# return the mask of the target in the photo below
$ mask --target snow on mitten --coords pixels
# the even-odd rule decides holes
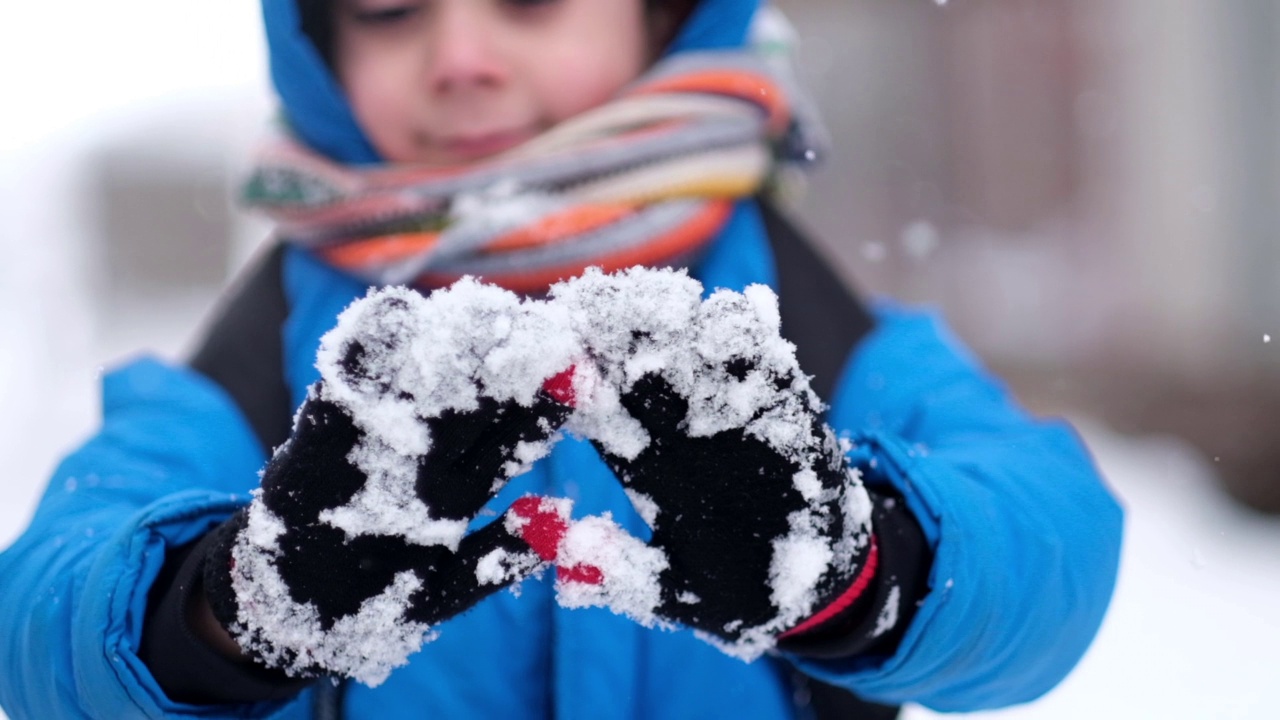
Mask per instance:
[[[427,298],[403,289],[383,290],[351,305],[323,340],[317,363],[322,375],[296,416],[292,435],[267,464],[251,505],[222,526],[205,565],[205,587],[215,614],[246,652],[261,662],[299,676],[335,673],[375,686],[430,638],[435,626],[545,564],[520,534],[538,528],[513,510],[469,535],[467,526],[501,487],[546,452],[569,410],[567,375],[574,349],[564,313],[545,303],[523,302],[509,292],[464,280]]]
[[[567,306],[591,364],[575,371],[576,407],[567,427],[592,439],[653,532],[648,544],[628,535],[608,518],[586,518],[568,526],[557,550],[559,601],[569,607],[604,605],[648,625],[680,623],[731,654],[750,660],[776,645],[777,638],[814,629],[856,600],[874,576],[878,553],[871,529],[872,504],[842,445],[820,418],[821,405],[795,360],[794,347],[780,336],[776,297],[764,286],[751,286],[743,293],[719,290],[703,302],[700,284],[679,272],[635,269],[612,277],[593,272],[553,288],[554,298]],[[563,569],[585,567],[593,572],[565,573]]]

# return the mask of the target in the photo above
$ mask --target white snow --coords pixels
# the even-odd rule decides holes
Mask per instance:
[[[908,257],[918,260],[923,260],[933,253],[938,247],[941,241],[939,231],[934,224],[926,220],[921,219],[909,223],[903,230],[901,234],[901,243]]]
[[[612,520],[607,513],[603,516],[591,516],[572,523],[561,544],[557,564],[561,568],[588,566],[602,569],[602,583],[567,581],[562,576],[556,583],[557,600],[563,607],[572,608],[602,606],[629,617],[648,627],[666,627],[654,612],[661,599],[658,576],[669,564],[664,553],[629,534]]]
[[[809,510],[792,513],[788,518],[791,526],[790,534],[775,540],[773,544],[773,556],[770,568],[770,578],[772,587],[771,600],[775,606],[783,610],[784,627],[796,624],[810,614],[817,601],[815,590],[820,580],[828,570],[836,554],[822,535],[820,523]]]
[[[502,548],[496,548],[478,561],[476,568],[476,578],[480,584],[504,584],[527,575],[542,563],[534,553],[512,553]]]
[[[899,615],[901,599],[901,588],[895,584],[890,590],[886,603],[877,619],[876,627],[872,630],[872,637],[879,637],[896,626]]]
[[[275,564],[278,551],[276,540],[285,529],[262,504],[255,502],[250,508],[248,529],[233,548],[234,566],[232,581],[239,605],[238,626],[231,628],[241,646],[259,653],[270,665],[300,672],[316,664],[376,687],[395,667],[405,664],[409,655],[430,639],[428,625],[407,621],[403,616],[411,595],[423,584],[413,571],[400,572],[383,592],[365,601],[355,614],[341,618],[325,631],[314,605],[293,602]]]
[[[420,460],[433,444],[425,421],[449,410],[467,411],[478,408],[481,396],[529,406],[545,380],[573,365],[576,349],[564,309],[541,301],[523,302],[511,292],[466,279],[427,296],[400,287],[370,293],[341,313],[336,327],[323,337],[316,364],[324,381],[322,396],[346,408],[366,437],[348,458],[368,476],[367,484],[345,506],[324,512],[322,519],[354,536],[366,534],[396,535],[418,544],[457,547],[470,520],[441,518],[415,494]],[[550,442],[523,442],[503,469],[511,476],[527,469],[535,460],[549,452]],[[362,348],[358,372],[350,371],[342,364],[354,347]],[[495,478],[496,489],[505,478]]]
[[[651,530],[657,529],[657,520],[659,513],[659,508],[655,501],[649,496],[631,488],[626,488],[625,492],[632,505],[642,519]]]
[[[365,443],[355,448],[350,455],[355,465],[367,473],[367,483],[347,504],[321,513],[319,519],[342,530],[350,537],[373,534],[403,537],[409,542],[424,546],[439,545],[456,548],[466,530],[468,520],[438,518],[416,495],[414,486],[418,465],[416,458],[396,454],[374,437],[366,437]]]

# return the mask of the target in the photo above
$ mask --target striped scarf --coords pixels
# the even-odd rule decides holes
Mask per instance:
[[[410,285],[425,289],[446,285],[466,274],[520,292],[541,292],[556,281],[577,275],[590,265],[610,271],[636,265],[665,266],[688,264],[728,221],[734,200],[760,191],[777,159],[800,162],[814,157],[812,137],[793,111],[791,82],[751,52],[731,51],[679,55],[660,62],[612,101],[562,123],[517,148],[484,161],[457,168],[398,166],[353,167],[337,164],[286,138],[263,151],[244,189],[245,202],[275,220],[279,237],[374,285]]]

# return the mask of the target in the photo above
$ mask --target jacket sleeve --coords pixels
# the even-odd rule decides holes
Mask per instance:
[[[246,502],[264,457],[253,434],[233,404],[218,387],[195,372],[142,359],[106,376],[103,383],[103,422],[99,432],[58,466],[27,530],[0,557],[0,707],[13,718],[287,717],[297,713],[305,698],[281,705],[199,707],[177,704],[167,699],[136,654],[149,592],[169,548],[192,542]]]
[[[1073,668],[1095,636],[1110,600],[1117,574],[1122,531],[1122,512],[1074,430],[1064,422],[1035,420],[1016,405],[1005,388],[992,379],[936,318],[884,304],[877,307],[877,326],[850,360],[830,411],[833,425],[850,433],[860,467],[870,483],[891,483],[905,498],[934,553],[928,591],[892,657],[833,660],[793,659],[808,674],[876,701],[896,704],[915,702],[940,711],[970,711],[1031,701],[1051,689]]]

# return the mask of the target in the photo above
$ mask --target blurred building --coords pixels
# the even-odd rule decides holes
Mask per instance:
[[[1280,385],[1280,5],[1269,0],[950,0],[777,0],[801,31],[801,71],[825,112],[838,145],[805,201],[812,225],[848,274],[866,289],[942,306],[965,339],[1007,376],[1027,403],[1048,412],[1088,412],[1123,430],[1182,434],[1215,461],[1233,493],[1255,506],[1280,511]]]

